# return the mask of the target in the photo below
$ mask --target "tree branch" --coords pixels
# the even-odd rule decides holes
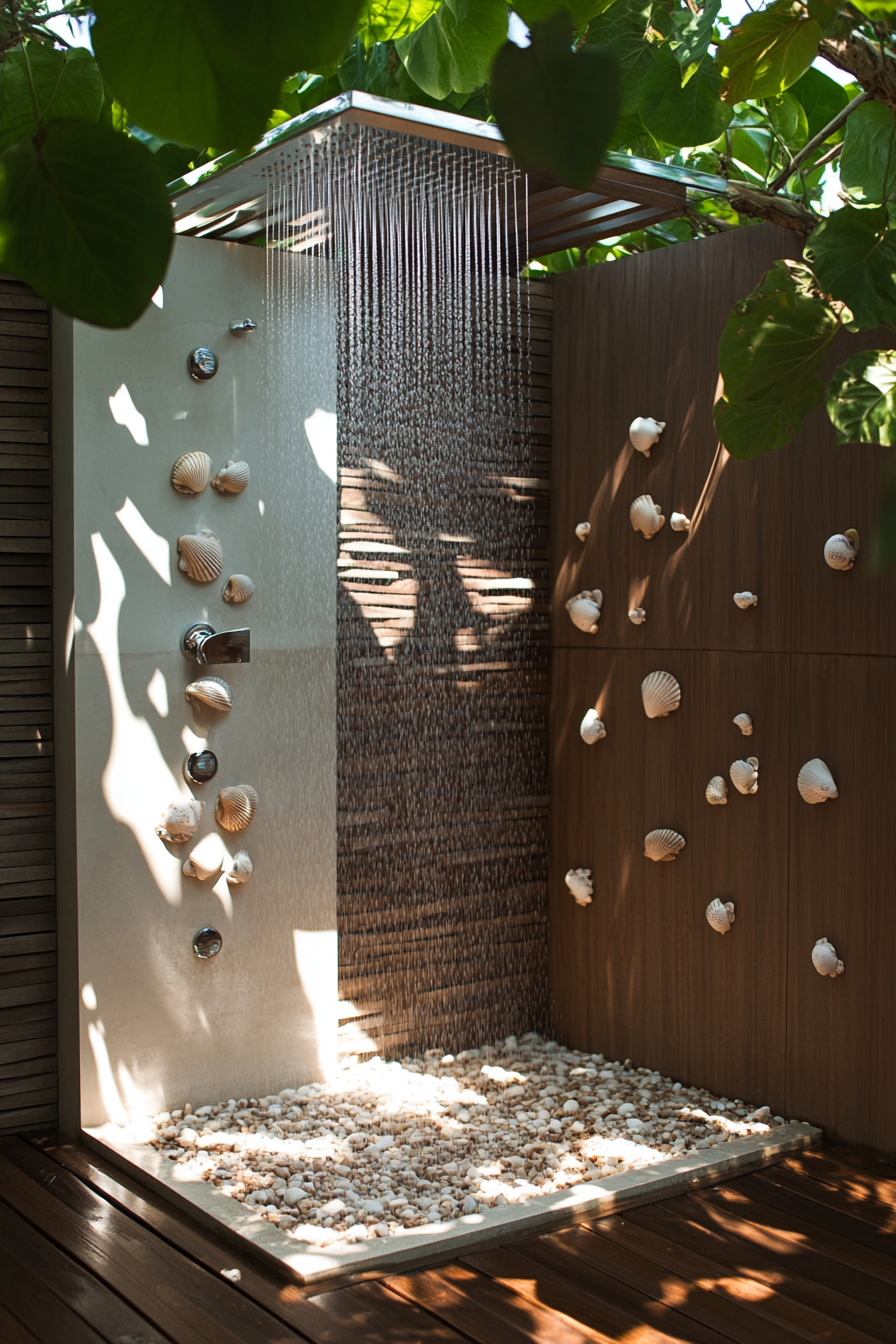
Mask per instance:
[[[741,181],[729,181],[727,188],[728,203],[740,214],[763,220],[794,231],[805,238],[819,221],[814,214],[800,202],[787,196],[776,195],[764,189],[760,189]]]
[[[872,98],[872,94],[866,91],[856,97],[802,148],[793,158],[790,165],[775,177],[767,188],[770,193],[777,193],[794,174],[802,163],[832,134],[839,129],[858,106]]]
[[[823,38],[819,46],[819,53],[839,68],[853,75],[867,93],[896,113],[896,61],[881,48],[873,45],[860,33],[854,32],[845,38]]]

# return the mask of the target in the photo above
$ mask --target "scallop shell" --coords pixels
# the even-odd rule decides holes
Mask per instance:
[[[645,856],[657,862],[661,862],[674,860],[685,845],[686,841],[680,834],[670,829],[657,829],[652,831],[645,837],[644,848]]]
[[[230,460],[217,474],[211,482],[212,487],[220,493],[237,494],[245,490],[250,481],[250,468],[246,462]]]
[[[227,869],[226,876],[228,883],[235,885],[246,884],[251,878],[254,868],[251,858],[245,850],[239,850],[234,856],[229,868]]]
[[[213,461],[209,455],[200,451],[191,451],[181,455],[175,462],[171,472],[171,483],[178,492],[186,494],[199,494],[208,486],[213,468]]]
[[[601,612],[602,600],[602,592],[598,590],[585,590],[566,601],[566,608],[574,625],[585,633],[593,633],[597,631]]]
[[[735,909],[733,901],[723,903],[716,897],[706,909],[706,918],[712,928],[721,934],[726,934],[735,920]]]
[[[643,680],[641,686],[642,699],[646,716],[652,719],[666,716],[679,707],[681,696],[680,685],[672,675],[664,671],[653,671]]]
[[[628,618],[633,624],[638,625],[643,624],[646,619],[646,613],[645,609],[639,607],[633,609],[628,612]]]
[[[705,796],[708,803],[712,805],[723,805],[727,804],[728,798],[728,791],[726,782],[722,776],[714,776],[709,782],[705,791]]]
[[[225,854],[223,843],[220,836],[215,832],[205,836],[191,852],[182,869],[184,875],[204,881],[219,875],[224,864]]]
[[[591,530],[591,523],[586,521],[578,524],[575,529],[575,533],[578,539],[583,543]]]
[[[196,581],[202,583],[211,582],[220,576],[223,566],[223,549],[219,540],[206,529],[201,529],[198,533],[179,537],[177,543],[177,548],[179,555],[178,568]]]
[[[629,430],[629,438],[634,448],[646,457],[650,456],[651,449],[658,441],[666,422],[658,421],[651,417],[636,417],[631,424]]]
[[[800,795],[807,803],[814,804],[838,798],[837,786],[826,764],[820,758],[813,758],[802,767],[798,775],[797,784]]]
[[[748,736],[753,734],[753,724],[750,715],[743,713],[739,713],[734,717],[733,722],[740,730],[743,735]]]
[[[665,522],[660,506],[655,503],[650,495],[645,494],[634,500],[630,507],[629,515],[633,530],[641,532],[646,539],[650,539],[661,529]]]
[[[568,870],[564,881],[578,905],[586,906],[592,902],[593,896],[593,884],[591,876],[592,870],[580,868],[575,870]]]
[[[826,937],[824,937],[816,941],[811,954],[813,966],[821,975],[835,978],[844,972],[844,963],[837,958],[836,950]]]
[[[247,575],[236,574],[229,577],[223,590],[223,597],[226,602],[236,604],[248,601],[255,591],[255,584]]]
[[[748,591],[733,594],[733,601],[740,609],[744,610],[750,607],[758,605],[758,596]]]
[[[836,534],[827,540],[824,547],[824,558],[829,567],[841,571],[847,571],[852,568],[859,549],[859,533],[854,529],[848,529],[844,534]]]
[[[208,676],[191,683],[185,688],[185,696],[191,704],[199,704],[211,709],[222,712],[228,712],[232,708],[233,700],[232,693],[228,684],[221,678]]]
[[[670,519],[670,525],[671,529],[677,532],[689,532],[691,525],[691,520],[686,515],[676,512],[672,512]]]
[[[155,827],[156,833],[161,839],[173,844],[182,844],[192,839],[201,823],[204,806],[203,802],[191,798],[170,804],[163,814],[160,824]]]
[[[580,735],[586,744],[591,745],[606,736],[605,726],[594,709],[588,709],[580,725]]]
[[[729,776],[733,785],[742,794],[755,794],[758,790],[758,775],[759,763],[758,758],[749,757],[745,760],[737,760],[732,763],[729,769]]]
[[[259,797],[253,787],[246,785],[225,787],[219,791],[215,809],[216,820],[223,828],[231,832],[238,832],[248,827],[254,817]]]

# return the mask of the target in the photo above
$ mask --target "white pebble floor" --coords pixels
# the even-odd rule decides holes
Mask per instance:
[[[757,1108],[675,1082],[653,1071],[570,1050],[532,1034],[455,1055],[429,1050],[422,1056],[388,1063],[378,1057],[340,1069],[330,1083],[285,1089],[275,1096],[236,1099],[157,1115],[152,1145],[180,1165],[182,1179],[202,1179],[276,1225],[292,1239],[321,1246],[387,1236],[401,1229],[454,1219],[508,1203],[523,1204],[542,1195],[775,1129],[785,1121],[764,1106]]]

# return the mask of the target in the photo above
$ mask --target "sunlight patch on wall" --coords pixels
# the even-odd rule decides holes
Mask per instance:
[[[313,414],[305,419],[304,428],[318,467],[335,484],[337,480],[337,415],[317,407]]]
[[[171,586],[170,548],[168,540],[154,531],[146,521],[135,504],[127,496],[122,507],[115,515],[131,539],[155,571],[165,583]]]
[[[135,443],[140,446],[148,446],[149,442],[146,421],[144,417],[135,406],[127,386],[123,382],[116,393],[108,398],[109,406],[115,423],[128,429]]]
[[[325,1077],[330,1075],[335,1067],[337,1059],[338,1018],[338,958],[336,930],[297,930],[293,932],[296,965],[300,982],[313,1015],[319,1062]]]
[[[164,718],[168,716],[169,712],[168,692],[166,679],[160,669],[156,668],[147,687],[147,696],[159,715]]]

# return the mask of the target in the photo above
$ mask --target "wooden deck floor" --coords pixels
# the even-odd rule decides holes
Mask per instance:
[[[274,1270],[185,1219],[116,1169],[73,1144],[10,1138],[0,1143],[0,1339],[8,1344],[278,1344],[457,1344],[572,1344],[577,1341],[785,1344],[797,1340],[855,1344],[896,1340],[896,1169],[834,1147],[815,1149],[757,1173],[611,1217],[526,1239],[412,1272],[329,1283],[324,1291],[300,1289]],[[238,1283],[222,1275],[238,1268]]]

